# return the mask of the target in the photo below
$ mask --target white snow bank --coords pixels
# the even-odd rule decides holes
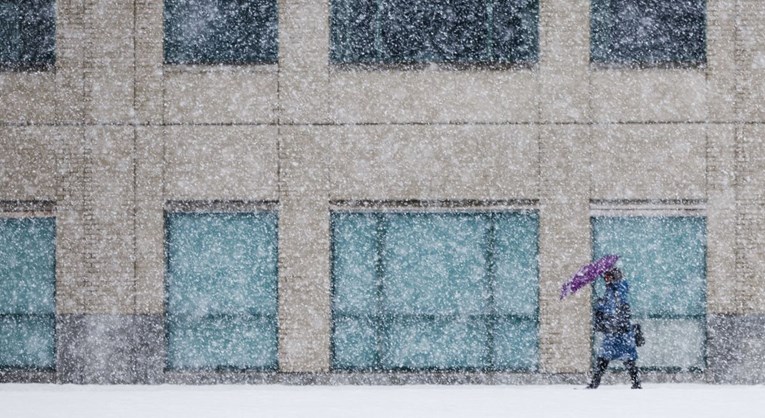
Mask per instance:
[[[626,385],[604,386],[597,390],[578,390],[581,386],[292,386],[229,385],[209,386],[97,386],[0,384],[0,416],[13,418],[48,417],[108,418],[113,417],[181,417],[185,418],[204,417],[358,417],[362,418],[437,417],[536,417],[663,417],[682,418],[761,417],[765,416],[765,386],[727,386],[676,384],[646,385],[642,391],[632,390]]]

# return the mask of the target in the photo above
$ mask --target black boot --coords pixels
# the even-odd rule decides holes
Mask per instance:
[[[596,389],[600,384],[601,379],[607,368],[609,363],[609,360],[602,358],[597,358],[596,361],[591,382],[586,388],[591,389]]]
[[[642,389],[640,378],[639,371],[634,360],[629,360],[624,363],[629,373],[632,384],[631,389]]]

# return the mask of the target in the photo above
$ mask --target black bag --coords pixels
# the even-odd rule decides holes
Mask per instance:
[[[642,347],[645,343],[645,339],[640,324],[633,324],[632,327],[635,339],[635,343],[637,347]]]
[[[593,321],[593,331],[598,332],[605,333],[607,330],[607,320],[604,313],[600,311],[595,311]]]

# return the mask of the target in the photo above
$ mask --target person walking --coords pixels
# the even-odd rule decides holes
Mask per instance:
[[[594,331],[604,333],[603,340],[597,351],[595,364],[592,379],[587,388],[596,389],[600,384],[601,379],[611,361],[617,360],[623,361],[626,368],[629,373],[633,389],[641,389],[640,375],[636,363],[638,357],[635,339],[635,332],[631,324],[631,315],[628,297],[629,293],[629,286],[622,273],[618,268],[614,267],[605,272],[603,276],[606,283],[604,296],[598,299],[595,309],[595,315],[593,323]]]

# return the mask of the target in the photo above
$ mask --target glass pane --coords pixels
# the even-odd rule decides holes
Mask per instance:
[[[385,307],[388,312],[398,314],[475,314],[488,313],[489,289],[487,271],[487,242],[488,222],[486,217],[474,215],[424,214],[386,214],[386,231],[383,246],[384,283],[383,292]]]
[[[538,54],[538,0],[511,0],[500,2],[481,0],[384,0],[380,1],[364,0],[331,0],[331,58],[333,62],[442,63],[499,62],[535,62]]]
[[[333,62],[341,63],[358,62],[372,62],[379,59],[375,38],[379,20],[375,17],[378,10],[378,2],[373,0],[331,0],[331,36],[330,57]]]
[[[230,64],[275,63],[277,59],[278,47],[277,37],[278,25],[277,0],[165,0],[165,62],[173,64]]]
[[[644,346],[638,348],[638,366],[643,368],[679,370],[685,371],[692,370],[703,370],[705,366],[704,353],[706,337],[704,320],[697,318],[688,318],[684,319],[641,319],[635,322],[640,322],[646,342]],[[608,367],[614,369],[624,369],[623,364],[619,362],[612,362]],[[599,346],[603,337],[601,333],[595,333],[595,347]]]
[[[462,317],[454,320],[446,319],[418,320],[401,318],[392,320],[387,331],[382,359],[383,367],[387,369],[449,369],[484,368],[489,366],[488,335],[486,322],[482,319],[470,319]]]
[[[377,215],[371,214],[332,214],[333,262],[333,287],[334,291],[333,308],[336,313],[353,314],[376,314],[378,293],[377,286],[377,279],[378,239],[377,230],[378,226]]]
[[[13,2],[0,2],[0,64],[6,64],[17,63],[20,59],[21,44],[20,21],[18,5]]]
[[[496,215],[495,232],[495,249],[494,262],[496,267],[495,292],[494,298],[497,312],[501,315],[508,314],[536,318],[538,306],[538,216],[533,213],[509,213]]]
[[[497,369],[526,370],[532,371],[537,369],[539,355],[538,350],[538,331],[536,321],[528,320],[521,320],[501,318],[497,320],[494,330],[494,364]]]
[[[639,359],[638,363],[640,367],[655,368],[679,368],[683,370],[695,369],[700,370],[704,369],[705,323],[703,319],[643,319],[639,321],[644,334],[646,342],[644,346],[638,348]]]
[[[428,0],[386,0],[383,4],[381,30],[383,49],[387,61],[396,62],[472,62],[480,59],[487,42],[486,9],[484,0],[450,0],[435,2]]]
[[[53,314],[44,316],[0,316],[0,367],[28,367],[55,368],[55,320]]]
[[[700,217],[597,217],[592,219],[593,229],[593,251],[596,258],[608,253],[619,254],[624,273],[630,284],[632,313],[636,317],[645,317],[649,315],[678,316],[689,316],[704,315],[706,310],[706,270],[706,232],[705,219]],[[597,281],[602,285],[602,280]]]
[[[55,312],[55,218],[5,218],[0,220],[0,314],[51,314]]]
[[[51,0],[26,0],[19,3],[23,5],[21,9],[21,34],[23,45],[21,53],[20,61],[25,64],[34,65],[51,65],[55,63],[55,43],[56,19],[55,2]]]
[[[490,2],[492,6],[492,58],[499,62],[514,62],[519,63],[526,62],[530,63],[538,61],[539,0],[511,0],[509,1],[494,1]]]
[[[168,311],[173,314],[185,314],[199,317],[210,314],[243,313],[277,315],[277,219],[275,213],[262,213],[212,214],[168,214],[167,219],[167,229],[168,273],[167,277]]]
[[[375,330],[376,322],[369,318],[356,318],[336,316],[334,324],[333,345],[333,367],[343,369],[365,368],[369,369],[377,367],[377,336]]]
[[[178,369],[199,369],[225,367],[240,369],[261,368],[273,369],[277,367],[277,325],[274,317],[229,316],[212,318],[199,318],[184,316],[168,318],[168,367]]]
[[[646,63],[650,64],[674,62],[681,63],[705,63],[705,0],[674,1],[662,0],[593,0],[591,21],[592,41],[591,52],[593,62],[624,63]]]

